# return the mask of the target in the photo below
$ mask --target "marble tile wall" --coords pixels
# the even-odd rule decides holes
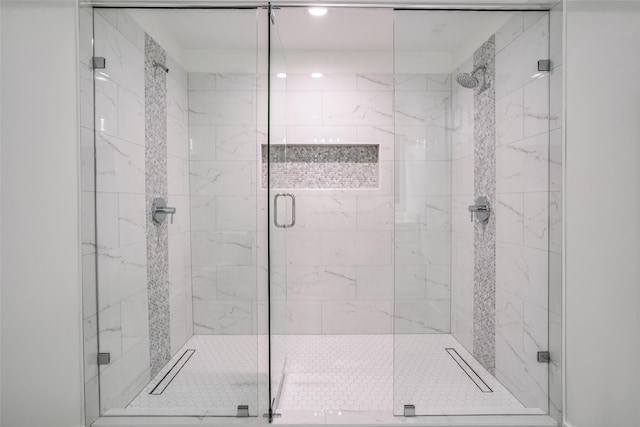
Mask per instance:
[[[545,12],[516,13],[495,35],[496,199],[493,204],[496,224],[495,376],[526,406],[548,410],[548,365],[537,363],[537,351],[549,349],[549,265],[550,256],[549,221],[550,205],[555,198],[550,180],[550,142],[554,140],[550,127],[549,82],[550,74],[537,72],[537,60],[549,58],[549,14]],[[471,224],[466,207],[473,202],[473,95],[465,89],[457,86],[454,90],[453,176],[453,203],[452,252],[453,256],[452,285],[452,332],[468,349],[473,350],[473,302],[469,297],[473,292],[473,265],[474,253]],[[468,61],[459,68],[465,72],[472,65]]]
[[[397,74],[395,78],[395,219],[395,273],[395,314],[394,333],[450,333],[450,294],[452,186],[451,175],[451,88],[451,76],[440,74]]]
[[[146,202],[146,181],[145,96],[145,33],[123,9],[96,9],[94,15],[95,55],[106,57],[106,69],[95,71],[95,209],[86,201],[86,225],[95,214],[97,240],[93,252],[97,252],[97,314],[95,308],[95,292],[86,291],[85,321],[99,324],[100,351],[111,353],[111,364],[100,367],[100,410],[124,407],[150,379],[151,352],[148,285],[147,221],[150,212]],[[174,224],[168,226],[168,241],[169,319],[169,351],[177,350],[191,334],[188,314],[191,308],[189,267],[188,246],[189,227],[188,205],[176,199],[178,210]],[[187,137],[185,132],[175,131],[180,126],[186,130],[186,112],[181,115],[176,112],[179,101],[185,112],[186,74],[168,57],[173,76],[167,76],[167,108],[162,117],[167,119],[167,148],[165,172],[168,177],[168,204],[173,205],[172,195],[185,197],[189,189],[175,184],[178,176],[185,182]],[[87,171],[83,175],[83,186],[91,187],[92,139],[91,127],[82,130],[86,140],[83,144],[83,162]],[[172,158],[178,145],[183,145],[181,169]],[[96,268],[89,257],[85,257],[86,275],[96,274]],[[91,230],[86,235],[85,253],[91,254]],[[87,342],[97,341],[98,337],[88,332]],[[88,124],[94,118],[82,109]],[[83,94],[91,87],[90,74],[85,88]],[[91,311],[92,297],[95,315],[86,317]],[[91,55],[88,45],[83,51]]]

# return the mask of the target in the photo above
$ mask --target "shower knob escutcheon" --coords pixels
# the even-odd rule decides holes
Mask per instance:
[[[153,221],[157,224],[162,224],[165,220],[167,215],[171,215],[171,224],[173,224],[173,217],[176,212],[176,208],[167,206],[166,200],[162,197],[157,197],[153,199],[151,211]]]
[[[491,209],[489,198],[485,196],[479,196],[476,200],[474,205],[469,205],[468,209],[471,214],[471,221],[473,222],[474,218],[474,214],[477,220],[482,223],[486,223],[489,221]]]

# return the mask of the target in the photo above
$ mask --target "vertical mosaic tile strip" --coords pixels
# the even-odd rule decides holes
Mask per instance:
[[[474,230],[474,292],[473,315],[473,352],[476,359],[490,372],[495,373],[495,313],[496,293],[495,289],[496,267],[496,228],[495,217],[493,213],[486,225],[475,221]],[[481,82],[474,90],[474,199],[480,196],[487,196],[493,204],[496,199],[495,115],[495,45],[493,35],[474,54],[474,67],[485,65],[485,72],[477,72]]]
[[[288,145],[271,145],[270,153],[271,161],[271,186],[277,188],[320,188],[324,189],[339,188],[377,188],[379,184],[379,145],[300,145],[290,144]],[[266,189],[267,175],[267,145],[262,145],[262,187]]]
[[[151,368],[151,377],[155,376],[170,359],[170,318],[168,274],[168,225],[166,221],[161,226],[153,222],[150,212],[150,207],[155,197],[167,197],[167,113],[166,72],[159,67],[154,66],[154,63],[164,64],[166,60],[166,53],[156,41],[146,33],[145,38],[145,132],[146,204],[148,211],[146,228],[149,331],[149,337]]]

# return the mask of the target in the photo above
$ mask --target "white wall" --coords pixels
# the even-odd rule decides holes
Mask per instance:
[[[2,426],[79,426],[82,413],[79,204],[76,34],[77,14],[74,1],[34,2],[2,2],[2,108],[3,113],[2,142],[2,278],[2,421]]]
[[[567,18],[566,63],[566,222],[566,284],[566,424],[575,427],[606,426],[610,427],[640,425],[640,367],[640,241],[640,68],[640,1],[615,2],[564,1]],[[594,209],[594,201],[602,207]]]

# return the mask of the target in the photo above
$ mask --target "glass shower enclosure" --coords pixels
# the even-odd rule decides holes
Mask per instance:
[[[457,11],[351,7],[316,8],[263,5],[259,7],[193,9],[89,8],[86,19],[93,27],[92,75],[83,85],[83,96],[94,99],[83,144],[83,209],[95,216],[95,229],[85,232],[84,257],[95,262],[94,309],[85,316],[87,390],[95,384],[101,416],[186,416],[251,417],[254,422],[312,422],[399,421],[400,417],[428,415],[545,414],[549,413],[549,364],[543,363],[549,348],[549,257],[554,248],[549,231],[555,184],[550,178],[549,13],[544,11]]]

